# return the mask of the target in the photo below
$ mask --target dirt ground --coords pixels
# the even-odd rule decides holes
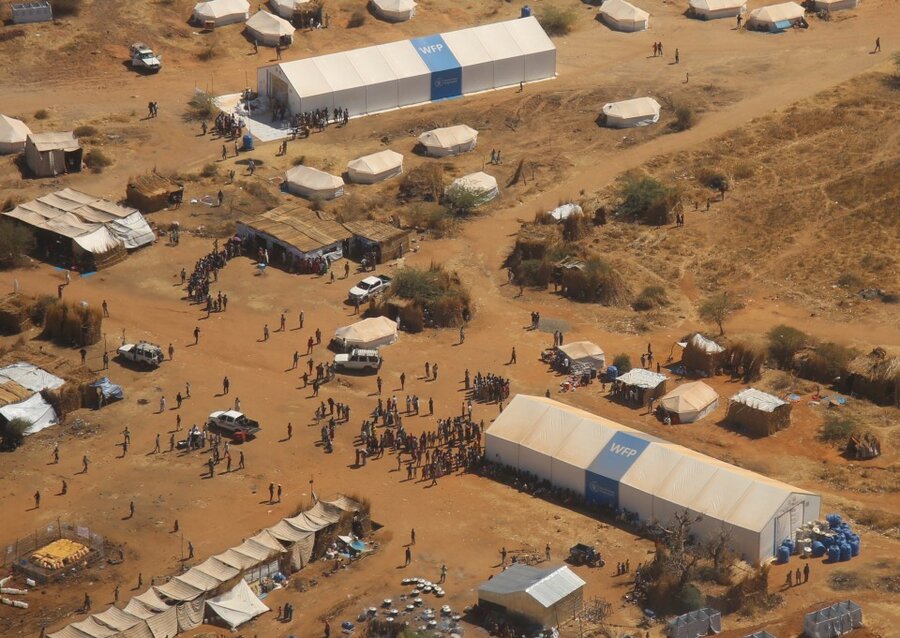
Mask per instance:
[[[126,562],[80,575],[70,585],[28,594],[28,611],[0,606],[0,635],[25,636],[83,618],[74,612],[87,591],[102,609],[119,583],[126,601],[140,572],[145,583],[181,569],[182,538],[195,544],[197,563],[310,503],[310,480],[318,495],[353,494],[370,499],[380,549],[348,570],[326,578],[318,564],[296,575],[318,583],[307,591],[280,590],[265,600],[274,609],[290,600],[298,608],[292,625],[278,624],[269,613],[242,630],[245,636],[320,636],[323,615],[343,619],[404,590],[399,580],[412,575],[436,579],[442,562],[449,566],[447,603],[458,609],[474,603],[477,584],[498,570],[500,547],[540,551],[550,542],[555,560],[574,542],[596,543],[609,562],[604,570],[575,569],[588,582],[586,597],[611,601],[610,635],[632,632],[641,612],[621,599],[626,587],[610,567],[627,558],[634,565],[649,558],[652,544],[575,511],[547,503],[489,480],[467,475],[444,478],[435,486],[403,481],[392,455],[353,469],[355,425],[376,404],[374,378],[342,375],[319,394],[351,405],[351,423],[340,427],[332,456],[315,446],[314,401],[289,369],[292,354],[318,326],[326,337],[353,318],[342,302],[351,281],[292,275],[273,270],[261,277],[248,259],[236,259],[221,272],[217,286],[230,297],[228,311],[209,318],[183,300],[177,274],[210,249],[211,239],[187,236],[175,247],[159,242],[109,270],[72,281],[65,294],[70,299],[109,303],[111,316],[103,325],[108,348],[140,338],[175,347],[175,357],[155,372],[137,372],[113,362],[109,375],[125,387],[126,400],[99,410],[73,414],[93,427],[76,431],[70,421],[29,438],[24,448],[1,459],[0,547],[60,519],[87,524],[126,548]],[[505,165],[490,169],[501,183],[502,199],[444,240],[420,237],[405,264],[441,263],[458,272],[473,294],[476,312],[461,347],[454,329],[407,336],[384,352],[386,389],[399,394],[399,374],[407,373],[407,391],[434,399],[436,417],[457,414],[464,369],[509,375],[514,392],[544,393],[742,466],[824,494],[823,512],[844,512],[863,533],[863,555],[848,564],[813,564],[810,584],[785,591],[781,605],[751,618],[726,617],[729,638],[764,627],[777,636],[798,634],[804,610],[850,597],[863,605],[868,629],[859,635],[889,636],[900,621],[896,604],[898,539],[897,412],[851,401],[848,407],[885,432],[885,455],[867,464],[851,463],[815,438],[824,410],[804,399],[795,404],[792,428],[764,440],[750,440],[718,425],[725,407],[696,425],[668,428],[607,398],[596,386],[565,396],[538,356],[553,341],[550,333],[525,331],[530,310],[562,323],[568,339],[591,338],[611,353],[667,352],[681,335],[700,328],[690,304],[716,282],[692,280],[690,267],[668,282],[684,290],[683,311],[641,333],[613,311],[507,285],[502,265],[521,222],[565,199],[584,197],[603,189],[623,171],[657,162],[662,171],[685,153],[707,151],[750,121],[778,122],[824,90],[865,94],[873,73],[884,73],[900,39],[900,6],[887,0],[873,0],[829,23],[811,19],[811,29],[774,36],[734,31],[731,20],[703,23],[682,17],[686,2],[644,1],[654,20],[650,32],[619,35],[599,25],[588,6],[566,1],[580,13],[575,33],[557,40],[559,78],[550,82],[364,118],[290,145],[288,157],[276,158],[276,144],[262,145],[253,155],[263,167],[228,190],[226,211],[191,205],[151,216],[151,221],[223,229],[235,218],[265,205],[268,197],[289,202],[272,184],[296,156],[339,169],[347,160],[389,144],[406,155],[410,167],[424,161],[408,153],[417,134],[432,124],[465,122],[481,130],[479,152],[445,162],[451,176],[480,169],[489,148],[502,148]],[[29,25],[24,37],[0,43],[0,58],[16,53],[16,65],[0,65],[3,113],[23,117],[34,130],[61,130],[88,123],[100,130],[86,145],[103,149],[114,161],[105,171],[44,180],[23,179],[11,160],[0,161],[0,200],[23,200],[67,186],[118,200],[129,176],[154,168],[186,175],[218,163],[218,176],[188,182],[187,198],[216,193],[236,161],[216,162],[222,143],[198,136],[198,123],[184,121],[185,106],[195,86],[219,92],[238,92],[267,54],[251,55],[238,26],[198,35],[183,23],[191,4],[178,0],[140,6],[137,26],[125,26],[124,5],[88,2],[82,15],[57,25]],[[815,312],[808,295],[781,295],[784,275],[809,276],[786,260],[765,267],[746,283],[744,271],[721,275],[724,285],[741,283],[752,301],[727,324],[730,333],[761,333],[777,323],[790,322],[817,336],[857,344],[900,345],[896,312]],[[356,3],[335,2],[331,29],[299,34],[286,60],[516,16],[519,7],[497,1],[463,4],[422,1],[415,21],[394,27],[369,18],[358,30],[343,28]],[[161,394],[172,400],[189,380],[193,393],[178,412],[187,427],[240,396],[243,409],[264,426],[260,438],[243,446],[248,469],[204,480],[204,459],[196,454],[150,453],[159,432],[166,448],[177,410],[156,413]],[[648,94],[694,103],[702,117],[689,132],[665,134],[666,120],[656,129],[618,133],[598,128],[594,122],[604,101]],[[0,289],[53,294],[64,275],[45,264],[0,274]],[[132,75],[122,64],[127,44],[138,37],[163,50],[166,68],[154,78]],[[393,186],[348,189],[381,215],[403,212],[394,203]],[[728,240],[725,223],[688,211],[687,230]],[[533,182],[503,189],[519,158],[536,165]],[[837,142],[824,155],[792,149],[797,162],[832,163],[841,147]],[[788,246],[800,257],[824,237],[810,232]],[[288,316],[287,330],[262,343],[263,324],[276,328],[281,311]],[[400,568],[410,528],[417,529],[412,566]],[[741,185],[728,206],[752,202],[753,184]],[[267,504],[269,481],[285,486],[282,503]],[[850,571],[851,588],[838,591],[829,584],[836,573]],[[439,381],[421,379],[425,361],[441,363]],[[846,251],[861,251],[865,237],[856,224]],[[88,366],[100,370],[103,342],[89,349]],[[433,427],[434,417],[406,419],[413,432]],[[160,118],[142,121],[148,100],[160,102]],[[215,38],[218,56],[206,63],[196,56]],[[125,425],[132,431],[132,449],[124,457],[119,445]],[[885,119],[884,145],[896,137],[896,116]],[[739,386],[717,378],[711,382],[724,398]],[[650,44],[662,39],[667,58],[649,59]],[[497,405],[475,406],[475,417],[491,421]],[[773,567],[772,588],[784,583],[785,567]],[[887,247],[898,229],[887,224],[879,230]],[[737,234],[765,221],[747,214]],[[229,401],[219,396],[224,375],[232,380]],[[100,15],[107,16],[107,34],[91,27]],[[37,489],[46,495],[40,509],[30,509]],[[92,458],[89,474],[78,474],[84,454]],[[59,465],[50,464],[57,441],[63,454]],[[520,355],[517,365],[506,365],[513,345]],[[878,35],[885,53],[868,54]],[[67,496],[57,496],[63,478],[70,484]],[[194,326],[202,330],[199,346],[192,346]],[[319,346],[312,355],[317,362],[329,355]],[[284,440],[289,420],[295,427],[293,440]],[[675,47],[680,48],[681,64],[670,64]],[[131,499],[136,503],[135,517],[125,520]],[[790,146],[776,130],[772,144]],[[48,109],[48,120],[33,118],[38,109]],[[307,328],[295,329],[302,309]],[[170,533],[176,518],[184,535]]]

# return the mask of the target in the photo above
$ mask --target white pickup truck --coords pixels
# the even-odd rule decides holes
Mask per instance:
[[[358,301],[363,302],[375,297],[382,293],[390,287],[392,279],[385,275],[376,275],[367,277],[351,288],[348,296],[351,303]]]
[[[117,354],[124,360],[139,364],[155,367],[159,366],[163,360],[163,351],[160,346],[144,341],[134,344],[125,344],[117,349]]]
[[[233,410],[227,410],[225,411],[217,411],[210,414],[207,423],[207,428],[214,432],[218,432],[230,438],[236,442],[243,442],[253,438],[262,430],[257,421],[247,418],[243,413]]]
[[[131,45],[130,50],[130,54],[131,58],[130,62],[131,66],[134,70],[155,73],[161,71],[161,55],[156,55],[148,45],[139,42]]]

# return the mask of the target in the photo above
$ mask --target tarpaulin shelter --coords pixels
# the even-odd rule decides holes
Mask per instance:
[[[602,370],[605,365],[605,352],[596,344],[589,341],[579,341],[567,343],[556,348],[564,357],[569,358],[570,364],[575,363],[590,367],[596,370]]]
[[[482,584],[478,588],[478,607],[490,611],[495,610],[505,614],[521,616],[544,627],[556,627],[575,616],[582,609],[584,581],[566,566],[553,567],[544,569],[516,563]]]
[[[748,28],[775,32],[784,30],[804,21],[805,9],[795,2],[786,2],[780,4],[764,6],[751,11],[746,23]]]
[[[834,638],[846,634],[863,625],[862,609],[859,605],[849,600],[835,603],[828,607],[806,614],[804,621],[804,635],[810,638]]]
[[[36,393],[23,401],[0,407],[0,419],[7,422],[17,419],[22,419],[31,424],[24,431],[25,435],[33,434],[58,423],[58,415],[54,409],[41,395]]]
[[[258,93],[289,108],[292,114],[320,109],[345,109],[354,116],[446,99],[492,89],[496,89],[556,77],[556,48],[533,16],[343,52],[275,64],[259,68],[257,73]]]
[[[250,6],[248,0],[209,0],[209,1],[197,3],[193,10],[193,18],[195,23],[206,28],[216,28],[226,25],[246,21],[249,17]]]
[[[411,19],[415,14],[417,3],[413,0],[370,0],[373,12],[376,16],[387,21],[396,22],[402,22]]]
[[[704,20],[732,17],[745,13],[747,10],[747,0],[690,0],[690,11],[691,15]]]
[[[348,163],[348,174],[350,181],[355,183],[370,184],[382,181],[403,174],[403,155],[389,149],[363,156]]]
[[[470,193],[474,200],[472,205],[476,206],[482,205],[496,198],[499,194],[498,184],[496,178],[484,172],[480,171],[456,178],[446,189],[446,193],[452,197],[455,193]]]
[[[270,610],[267,606],[260,601],[244,580],[240,580],[234,588],[223,594],[206,601],[207,607],[224,621],[229,628],[233,629]]]
[[[256,13],[246,22],[245,27],[248,37],[259,44],[272,47],[280,45],[284,46],[293,43],[294,26],[287,20],[262,10]]]
[[[26,165],[36,177],[53,177],[65,173],[81,172],[83,149],[72,131],[61,132],[32,133],[27,136],[24,150]]]
[[[658,122],[660,115],[660,105],[655,99],[648,97],[642,97],[618,102],[608,103],[602,107],[605,125],[612,128],[622,128],[646,126]]]
[[[22,152],[24,150],[27,137],[32,133],[28,126],[20,120],[4,115],[0,114],[0,154],[9,154]]]
[[[393,344],[398,340],[398,322],[383,316],[364,319],[348,326],[341,327],[335,330],[334,339],[344,349],[354,348],[373,349]]]
[[[287,170],[285,174],[286,183],[288,192],[310,199],[334,199],[344,194],[344,182],[341,177],[304,165],[299,165]]]
[[[615,30],[627,32],[633,32],[645,30],[649,27],[649,13],[624,0],[605,0],[599,10],[598,16],[606,25]]]
[[[632,369],[616,378],[616,383],[627,387],[636,389],[637,393],[638,401],[641,405],[648,405],[651,399],[657,398],[665,394],[667,390],[667,382],[668,378],[665,375],[642,368],[632,368]]]
[[[561,222],[573,215],[579,215],[583,213],[583,209],[580,205],[572,203],[567,203],[559,206],[548,213],[549,216],[553,218],[557,222]]]
[[[124,398],[123,388],[119,385],[112,383],[107,377],[103,377],[91,384],[90,387],[96,388],[102,395],[104,402],[107,402],[113,400],[118,400]]]
[[[454,125],[454,126],[438,128],[422,133],[418,138],[418,142],[422,147],[426,155],[441,157],[461,154],[473,150],[477,144],[478,131],[466,125]]]
[[[64,385],[65,381],[61,378],[46,371],[30,363],[24,362],[18,362],[0,368],[0,383],[7,381],[12,381],[29,390],[35,392],[39,392],[43,390],[54,390]]]
[[[699,539],[712,538],[724,529],[731,532],[731,548],[746,561],[757,563],[771,558],[780,544],[804,524],[818,520],[821,502],[818,495],[729,464],[592,414],[543,397],[516,395],[486,432],[486,460],[532,474],[556,486],[570,490],[588,502],[634,513],[641,522],[669,524],[676,514],[685,510],[703,517],[691,529]]]
[[[727,421],[745,428],[753,436],[769,436],[790,425],[791,415],[791,404],[775,396],[753,388],[746,388],[731,397],[726,417]]]
[[[716,409],[718,405],[718,396],[714,389],[701,381],[684,383],[678,386],[659,399],[659,406],[670,414],[674,423],[690,423],[700,420]]]
[[[669,621],[667,627],[667,638],[696,638],[713,634],[719,634],[721,630],[721,612],[710,608],[702,608],[679,616]]]

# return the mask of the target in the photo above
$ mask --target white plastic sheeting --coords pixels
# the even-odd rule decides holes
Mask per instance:
[[[648,97],[644,97],[606,104],[602,109],[605,119],[606,126],[614,128],[639,127],[658,122],[660,115],[660,105],[655,99]]]
[[[515,564],[478,586],[478,602],[486,602],[503,607],[509,613],[519,614],[548,625],[557,625],[568,617],[567,612],[554,609],[571,598],[573,594],[582,595],[585,582],[566,566],[554,567],[543,569],[521,564]]]
[[[287,170],[285,175],[288,191],[294,194],[309,198],[315,197],[327,199],[333,199],[342,195],[344,191],[344,181],[339,177],[308,166],[300,165]]]
[[[580,205],[572,203],[567,203],[559,206],[548,213],[556,222],[561,222],[573,215],[578,215],[583,213],[583,209]]]
[[[602,21],[610,27],[616,30],[628,32],[642,31],[648,28],[650,14],[647,12],[624,0],[605,0],[599,11]]]
[[[656,388],[668,379],[665,375],[641,368],[632,368],[631,370],[617,377],[617,381],[625,385],[651,390]]]
[[[770,5],[757,8],[750,12],[747,23],[749,27],[753,28],[774,29],[781,23],[793,23],[799,21],[805,14],[805,9],[799,4],[795,2],[786,2],[780,4]]]
[[[240,580],[236,586],[230,591],[206,601],[206,605],[216,614],[233,630],[237,627],[268,611],[268,607],[259,600],[244,580]]]
[[[388,21],[397,22],[401,22],[411,19],[415,14],[417,3],[413,0],[370,0],[374,13],[379,17]]]
[[[786,404],[786,402],[775,396],[761,391],[754,388],[746,388],[731,397],[730,402],[739,403],[760,411],[767,412],[772,412],[779,407]]]
[[[20,418],[30,423],[29,427],[24,431],[24,435],[31,435],[58,423],[58,417],[53,407],[42,398],[41,394],[35,394],[21,402],[0,407],[0,416],[9,421]]]
[[[427,155],[440,157],[459,154],[474,149],[477,143],[478,131],[466,125],[455,125],[448,127],[437,128],[422,133],[418,138],[418,143],[422,145]]]
[[[11,381],[16,383],[25,388],[34,392],[39,392],[43,390],[52,390],[61,387],[66,381],[32,364],[25,362],[18,362],[4,367],[0,369],[0,383]]]
[[[747,0],[690,0],[690,7],[694,15],[704,20],[730,17],[734,17],[747,11]]]
[[[572,361],[590,365],[599,370],[603,368],[605,364],[605,352],[596,344],[589,341],[577,341],[558,346],[558,350]]]

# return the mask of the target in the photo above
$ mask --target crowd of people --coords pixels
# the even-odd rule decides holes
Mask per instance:
[[[189,300],[196,303],[207,303],[207,312],[224,310],[227,303],[226,298],[220,292],[214,299],[210,293],[210,284],[218,280],[218,271],[226,265],[229,260],[241,253],[241,242],[227,241],[223,249],[219,249],[217,240],[211,252],[197,260],[192,273],[188,276],[184,268],[181,272],[181,284],[186,287]]]
[[[474,400],[479,402],[498,403],[502,403],[509,397],[510,391],[510,383],[509,379],[490,373],[483,375],[478,371],[472,381],[471,395]],[[465,386],[468,391],[469,388],[469,378],[468,370],[465,371]]]
[[[239,116],[233,113],[220,112],[216,117],[214,121],[214,131],[220,137],[228,139],[237,139],[241,137],[246,122]],[[202,125],[205,127],[205,123]]]

